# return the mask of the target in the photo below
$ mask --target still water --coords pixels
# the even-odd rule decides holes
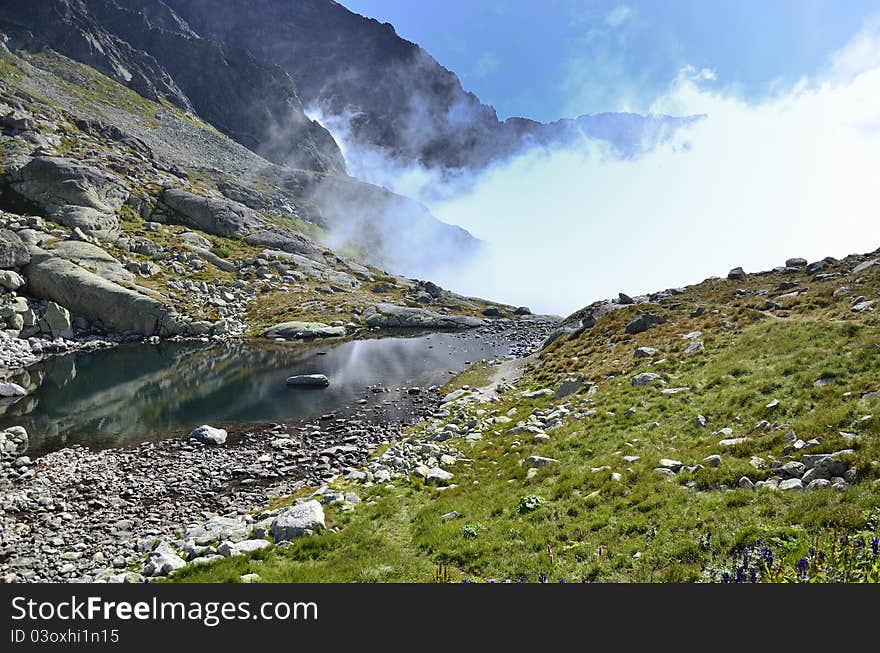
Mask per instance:
[[[214,344],[192,343],[132,344],[101,351],[55,357],[34,366],[12,379],[32,390],[28,397],[0,406],[0,427],[22,425],[30,434],[29,456],[76,444],[97,448],[124,446],[164,437],[201,424],[262,423],[315,417],[349,407],[364,397],[373,406],[395,395],[371,393],[370,386],[396,388],[437,386],[449,379],[449,372],[465,369],[466,363],[506,355],[510,349],[504,340],[490,340],[471,334],[435,334],[412,337],[390,337],[337,343],[287,344],[247,341]],[[324,373],[332,380],[327,389],[295,389],[285,385],[288,375]]]

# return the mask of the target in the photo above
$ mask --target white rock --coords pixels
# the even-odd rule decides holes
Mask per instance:
[[[317,500],[310,500],[287,509],[277,516],[271,524],[271,533],[276,541],[284,541],[310,535],[319,530],[325,528],[325,518],[323,508]]]

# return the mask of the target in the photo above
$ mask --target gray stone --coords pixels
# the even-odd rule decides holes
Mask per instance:
[[[228,434],[226,430],[212,427],[208,425],[203,425],[193,430],[188,437],[204,444],[213,445],[219,445],[225,443]]]
[[[727,278],[731,280],[739,280],[743,279],[747,276],[742,267],[737,267],[730,270]]]
[[[161,194],[161,202],[171,210],[171,221],[211,234],[228,237],[246,235],[264,226],[264,222],[257,212],[233,200],[198,195],[178,188],[168,188]]]
[[[268,338],[280,338],[292,340],[322,338],[341,337],[346,335],[345,327],[341,326],[330,326],[322,323],[314,322],[292,321],[275,325],[265,330],[263,335]]]
[[[752,490],[755,488],[754,482],[746,476],[742,476],[739,480],[737,484],[738,488]]]
[[[172,309],[157,300],[109,281],[69,261],[42,250],[33,253],[31,262],[23,270],[28,283],[28,292],[37,297],[56,302],[92,322],[114,331],[129,331],[144,335],[172,335],[183,333],[185,328]]]
[[[47,330],[53,337],[72,338],[73,334],[70,312],[63,307],[54,302],[50,301],[47,305],[43,315]]]
[[[787,267],[807,267],[807,260],[803,258],[797,257],[795,258],[790,258],[786,260],[785,265]]]
[[[0,269],[4,269],[21,267],[27,264],[30,260],[30,255],[27,247],[18,234],[10,230],[4,228],[0,228]]]
[[[277,516],[272,522],[270,531],[276,542],[284,541],[310,535],[325,527],[325,518],[323,508],[317,500],[310,500],[285,510]]]
[[[644,386],[654,383],[666,384],[666,381],[661,376],[655,373],[647,372],[636,374],[632,379],[632,385],[637,386]]]
[[[722,459],[720,455],[716,454],[712,454],[703,459],[703,462],[705,462],[711,467],[718,467],[722,464]]]
[[[22,397],[27,395],[27,391],[21,386],[12,382],[6,382],[0,381],[0,397],[4,398],[17,397]]]
[[[430,469],[424,481],[428,484],[441,486],[442,485],[447,485],[454,476],[453,474],[438,467],[435,467]]]
[[[104,239],[115,238],[119,231],[117,214],[128,195],[118,179],[103,172],[69,159],[42,156],[35,158],[13,174],[9,185],[12,190],[45,210],[57,221],[71,228],[79,228],[88,235]]]
[[[228,542],[223,542],[217,549],[219,555],[226,557],[230,557],[242,555],[255,552],[272,546],[269,541],[262,539],[254,539],[252,540],[244,540],[236,543]]]
[[[0,288],[10,291],[15,291],[24,286],[25,282],[24,278],[16,272],[9,270],[0,270]]]
[[[813,491],[823,489],[828,487],[832,484],[829,480],[825,479],[815,479],[810,481],[806,487],[806,491]]]
[[[678,472],[681,468],[683,466],[683,462],[677,460],[664,458],[659,460],[659,467],[670,469],[674,472]]]
[[[530,466],[541,468],[543,467],[559,461],[556,459],[539,456],[529,456],[526,461]]]
[[[236,542],[247,539],[253,527],[239,517],[232,517],[213,516],[202,524],[188,528],[184,532],[184,539],[193,541],[198,545],[206,545],[225,540]]]
[[[651,347],[640,347],[635,350],[634,356],[637,358],[650,358],[655,356],[659,354],[659,350]]]
[[[311,374],[307,375],[296,375],[287,378],[286,382],[288,386],[301,387],[314,387],[325,388],[329,386],[330,382],[327,376],[320,374]]]
[[[666,322],[662,316],[651,313],[643,313],[628,323],[625,329],[626,334],[637,334],[646,331],[652,327]]]
[[[129,271],[115,258],[99,247],[91,243],[72,240],[68,240],[57,243],[48,251],[55,255],[70,261],[87,270],[94,273],[108,281],[119,284],[133,284],[135,276]]]
[[[778,488],[781,491],[789,491],[802,492],[804,488],[802,481],[799,479],[788,479],[779,483]]]

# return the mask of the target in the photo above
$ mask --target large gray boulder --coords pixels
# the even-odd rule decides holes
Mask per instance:
[[[30,260],[30,255],[27,246],[15,232],[7,229],[0,229],[0,269],[7,269],[26,265]]]
[[[325,518],[323,508],[317,500],[310,500],[287,509],[276,517],[271,524],[271,534],[277,542],[294,539],[312,534],[325,527]]]
[[[419,328],[442,329],[467,329],[481,326],[486,323],[483,319],[471,316],[451,315],[442,315],[425,309],[400,306],[386,303],[382,303],[368,309],[365,314],[365,322],[369,327],[390,328]]]
[[[119,180],[101,171],[65,158],[55,157],[37,157],[11,175],[10,188],[22,197],[46,211],[53,219],[71,228],[78,227],[87,234],[100,238],[114,238],[118,233],[118,221],[116,213],[129,195]]]
[[[219,236],[244,236],[260,228],[264,224],[258,213],[242,204],[228,199],[202,196],[177,188],[168,188],[162,192],[161,201],[171,212],[170,221]]]
[[[268,338],[281,338],[291,340],[320,338],[337,337],[341,337],[346,335],[346,331],[344,327],[340,326],[329,326],[322,323],[298,321],[291,321],[278,324],[269,328],[264,331],[264,336]]]
[[[144,335],[173,335],[183,333],[185,328],[172,309],[155,299],[107,280],[67,260],[39,248],[33,248],[31,261],[23,270],[30,294],[36,297],[53,301],[81,316],[112,331],[137,333]]]
[[[74,263],[87,270],[92,272],[105,279],[114,283],[125,285],[132,285],[135,280],[134,274],[127,270],[118,260],[101,248],[88,242],[73,240],[58,242],[50,251],[54,254]]]
[[[193,430],[189,435],[189,438],[208,445],[219,445],[225,443],[228,435],[226,430],[213,427],[209,425],[203,425]]]

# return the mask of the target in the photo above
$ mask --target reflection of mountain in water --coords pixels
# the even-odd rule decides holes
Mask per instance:
[[[365,395],[367,385],[398,387],[443,383],[451,369],[461,369],[466,360],[478,360],[508,353],[505,346],[455,334],[435,334],[429,336],[352,341],[339,344],[322,343],[289,345],[273,343],[231,342],[218,344],[164,343],[157,345],[124,345],[111,350],[74,354],[50,359],[19,374],[15,380],[33,393],[0,410],[0,426],[24,425],[31,437],[30,453],[39,453],[76,443],[100,448],[132,444],[167,434],[170,430],[206,423],[254,423],[312,417],[340,409]],[[289,389],[285,383],[287,375],[323,372],[331,378],[331,387],[318,391]]]

